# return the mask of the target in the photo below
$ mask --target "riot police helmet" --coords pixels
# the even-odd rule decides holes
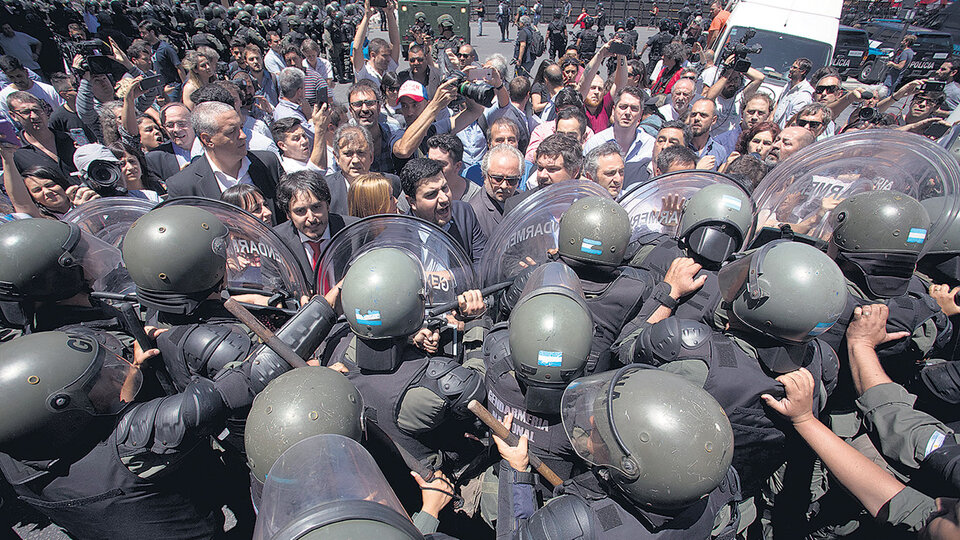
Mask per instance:
[[[589,196],[576,201],[564,212],[559,221],[558,244],[558,251],[561,256],[577,261],[608,266],[618,266],[622,264],[625,248],[629,242],[632,231],[628,214],[621,206],[612,199],[598,196]]]
[[[448,14],[443,14],[438,17],[437,22],[438,27],[443,31],[444,28],[448,28],[452,30],[455,25],[455,22],[452,16]]]
[[[721,406],[703,389],[680,376],[649,367],[635,364],[613,371],[608,371],[573,381],[562,395],[561,416],[564,428],[575,452],[588,463],[596,467],[596,472],[635,504],[644,508],[663,511],[683,508],[697,502],[715,489],[727,475],[732,462],[734,443],[732,427]]]
[[[839,203],[831,214],[830,219],[833,230],[827,253],[832,256],[847,277],[873,298],[891,298],[905,294],[931,227],[931,219],[925,207],[910,195],[888,190],[873,190],[851,196]]]
[[[5,412],[0,421],[0,450],[12,455],[34,459],[51,458],[91,427],[97,417],[117,415],[131,402],[142,384],[142,373],[121,356],[119,342],[108,335],[85,329],[40,332],[23,336],[0,346],[0,404]]]
[[[714,184],[703,188],[695,193],[686,204],[680,219],[677,236],[684,247],[701,259],[718,266],[742,248],[747,235],[753,224],[753,207],[749,195],[737,187],[725,184]]]
[[[628,30],[633,30],[636,26],[637,21],[636,21],[635,17],[632,17],[632,16],[627,18],[625,22],[626,28]]]
[[[201,208],[189,206],[168,206],[153,210],[142,216],[131,226],[122,243],[123,260],[137,288],[138,299],[141,305],[169,313],[186,314],[192,312],[200,303],[222,287],[226,273],[226,252],[229,230],[215,215]]]
[[[33,300],[44,300],[55,301],[71,297],[82,291],[85,283],[83,269],[76,254],[81,241],[81,231],[77,225],[54,220],[33,218],[13,221],[0,226],[0,245],[6,255],[0,258],[0,300],[12,301]]]
[[[275,462],[290,446],[310,436],[322,434],[337,434],[359,441],[362,435],[363,400],[357,388],[342,374],[326,367],[310,366],[286,372],[269,383],[256,397],[251,407],[245,424],[244,443],[248,464],[252,473],[262,482]]]
[[[593,320],[585,301],[578,276],[566,265],[555,261],[536,267],[528,279],[521,296],[508,319],[510,354],[516,377],[523,385],[527,410],[535,413],[555,415],[559,413],[560,399],[563,391],[570,382],[583,374],[590,351],[593,337]]]
[[[358,337],[369,339],[381,339],[406,337],[420,329],[423,323],[425,314],[425,288],[424,273],[420,262],[401,249],[383,247],[371,249],[358,256],[350,265],[343,280],[340,298],[344,313],[351,328]]]
[[[731,326],[741,330],[751,331],[784,343],[800,344],[808,342],[825,332],[835,323],[845,308],[847,296],[846,281],[837,264],[825,254],[811,245],[787,240],[775,240],[724,266],[718,273],[719,286]]]
[[[425,23],[426,21],[426,16],[424,12],[416,12],[414,16],[414,21],[418,23]]]

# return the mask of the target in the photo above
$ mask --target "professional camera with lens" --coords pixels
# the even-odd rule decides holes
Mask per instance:
[[[102,197],[125,196],[127,193],[122,177],[122,172],[119,163],[101,160],[97,160],[92,162],[88,165],[86,173],[82,175],[83,183]]]
[[[748,55],[754,54],[758,54],[762,52],[762,44],[756,44],[751,46],[747,43],[756,36],[756,32],[754,29],[748,29],[738,43],[724,45],[720,57],[725,61],[721,65],[723,69],[732,69],[737,72],[744,73],[750,69],[751,65]],[[725,63],[730,56],[734,56],[732,64]]]
[[[447,81],[456,80],[455,86],[457,91],[460,95],[470,99],[486,107],[492,106],[495,90],[493,86],[483,81],[472,81],[468,80],[463,72],[457,71],[453,71]]]

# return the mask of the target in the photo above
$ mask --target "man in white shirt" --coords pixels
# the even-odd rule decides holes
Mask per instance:
[[[388,71],[396,72],[399,65],[401,39],[396,14],[396,0],[387,0],[387,7],[383,10],[387,18],[389,42],[379,38],[371,39],[368,45],[369,59],[365,60],[363,56],[363,47],[369,25],[369,18],[374,10],[367,10],[357,28],[353,43],[353,53],[352,60],[353,68],[356,74],[356,80],[371,79],[379,87],[381,83],[382,75]]]
[[[636,87],[625,87],[618,92],[615,98],[612,116],[612,126],[588,139],[584,147],[584,154],[588,154],[591,150],[609,141],[616,141],[623,151],[623,157],[625,164],[625,178],[623,187],[627,187],[631,184],[646,179],[646,166],[651,159],[655,139],[638,127],[645,98]],[[689,81],[692,90],[693,82]]]
[[[772,120],[783,128],[796,112],[806,105],[814,101],[813,96],[814,89],[806,79],[812,67],[811,60],[804,58],[798,58],[792,65],[788,73],[790,84],[780,97]]]
[[[658,109],[665,121],[678,120],[684,119],[691,101],[695,93],[696,84],[693,80],[682,78],[676,81],[671,89],[669,101]]]
[[[304,57],[302,65],[306,69],[310,69],[319,73],[325,80],[328,86],[331,90],[335,87],[336,83],[333,78],[333,71],[331,63],[326,59],[319,56],[320,50],[319,44],[315,41],[311,39],[305,39],[301,45],[301,51]]]
[[[286,67],[281,52],[281,39],[279,34],[275,31],[269,31],[267,35],[268,50],[264,57],[264,67],[272,74],[276,75]]]
[[[6,100],[9,95],[18,91],[24,91],[29,93],[49,104],[52,111],[57,109],[65,102],[53,87],[45,83],[33,81],[29,76],[28,71],[16,57],[7,55],[0,57],[0,69],[12,83],[0,90],[0,114],[9,117]]]

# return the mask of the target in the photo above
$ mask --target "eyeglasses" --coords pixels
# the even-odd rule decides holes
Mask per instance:
[[[398,92],[400,88],[400,86],[392,86],[384,88],[385,91],[392,92]]]
[[[407,59],[410,64],[420,64],[424,62],[424,58],[415,57],[411,57]]]
[[[817,86],[815,89],[815,93],[836,93],[840,87],[837,85],[830,85],[828,86]]]
[[[505,183],[512,186],[518,185],[522,178],[521,176],[516,176],[496,175],[488,174],[487,177],[494,183],[499,184],[503,184]]]
[[[167,129],[184,129],[190,127],[190,123],[181,121],[176,121],[172,122],[168,122],[163,125]]]
[[[20,116],[26,117],[32,114],[37,116],[41,116],[43,114],[43,110],[39,108],[27,108],[29,109],[24,109],[13,111]]]
[[[798,119],[797,122],[798,127],[805,128],[809,127],[813,129],[817,129],[825,124],[821,121],[814,121],[810,120]]]
[[[457,56],[461,58],[468,58],[472,57],[472,53],[457,53]]]
[[[350,102],[350,106],[354,108],[359,109],[365,106],[370,108],[377,106],[379,102],[376,100],[360,100],[358,101],[354,101]]]

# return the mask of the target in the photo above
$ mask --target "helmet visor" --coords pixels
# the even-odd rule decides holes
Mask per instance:
[[[95,415],[116,415],[133,401],[141,387],[143,378],[141,370],[112,348],[90,339],[73,339],[71,346],[82,347],[99,346],[97,357],[83,376],[64,388],[62,392],[72,397],[69,406],[64,408],[78,408]]]
[[[622,464],[629,455],[621,443],[611,420],[610,403],[615,394],[617,383],[629,366],[616,371],[610,371],[578,379],[571,383],[564,392],[561,401],[561,417],[564,429],[576,454],[590,465],[613,468],[628,477],[633,476],[624,470]]]
[[[92,290],[125,294],[135,292],[135,286],[128,272],[123,264],[121,251],[117,248],[91,234],[83,232],[77,245],[72,251],[72,255],[76,264],[80,264],[83,269],[85,279]]]
[[[768,251],[775,246],[789,240],[776,240],[766,244],[762,247],[749,253],[742,258],[726,265],[718,273],[718,281],[722,297],[725,302],[731,302],[739,296],[739,292],[746,282],[746,291],[750,298],[755,301],[760,299],[763,293],[759,285],[760,267]]]
[[[558,292],[576,299],[583,299],[585,295],[579,278],[573,270],[564,263],[556,262],[551,262],[537,265],[524,286],[520,301],[536,294],[541,294],[546,289],[552,292]]]

